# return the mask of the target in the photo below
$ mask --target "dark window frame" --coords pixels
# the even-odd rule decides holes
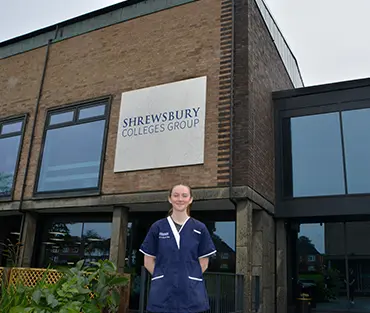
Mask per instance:
[[[286,163],[291,156],[291,152],[284,151],[283,143],[284,143],[283,123],[284,119],[300,116],[338,112],[340,117],[343,111],[366,109],[370,109],[370,79],[361,80],[317,86],[273,93],[275,120],[275,186],[276,196],[275,200],[276,206],[275,215],[279,218],[305,218],[312,217],[319,218],[339,216],[357,216],[370,214],[370,193],[358,194],[328,195],[319,196],[301,197],[297,198],[284,196],[285,183],[288,181],[289,170],[287,170]],[[342,154],[345,153],[342,146]]]
[[[102,186],[106,150],[110,119],[110,114],[112,98],[111,96],[104,96],[102,97],[96,98],[70,104],[64,105],[47,110],[45,119],[45,123],[43,131],[42,143],[40,148],[37,169],[33,191],[33,199],[46,198],[57,198],[64,197],[83,196],[100,195]],[[99,177],[97,187],[79,189],[77,190],[73,189],[46,191],[38,191],[41,168],[44,152],[46,138],[48,130],[59,129],[66,127],[90,123],[101,120],[105,120],[105,123],[101,153],[101,162],[99,168]],[[104,104],[106,106],[104,115],[89,118],[78,121],[78,114],[80,109],[82,109],[99,105]],[[52,115],[70,112],[70,111],[74,111],[73,121],[60,123],[54,125],[50,125],[50,120]]]
[[[26,126],[28,121],[28,114],[23,114],[17,115],[7,117],[0,120],[0,139],[8,138],[20,135],[20,140],[17,154],[16,159],[16,163],[12,183],[11,191],[9,196],[0,196],[0,202],[6,202],[13,201],[14,197],[15,187],[17,179],[19,168],[20,160],[23,148],[24,139]],[[4,124],[12,123],[17,121],[22,123],[22,127],[20,131],[16,132],[8,133],[4,135],[1,135],[2,128]]]

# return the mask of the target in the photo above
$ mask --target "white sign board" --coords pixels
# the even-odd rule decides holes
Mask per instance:
[[[206,77],[195,78],[122,93],[115,158],[114,172],[119,172],[200,164],[204,163],[204,153],[206,102]]]

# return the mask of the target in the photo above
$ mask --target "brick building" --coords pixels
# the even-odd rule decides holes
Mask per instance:
[[[110,257],[120,269],[131,272],[138,279],[143,258],[137,249],[152,222],[165,215],[168,209],[167,192],[170,186],[181,181],[193,187],[196,201],[192,210],[193,216],[205,222],[212,232],[217,246],[224,250],[210,264],[210,271],[244,274],[245,310],[252,311],[252,275],[260,278],[261,312],[273,312],[276,302],[275,274],[274,171],[274,128],[272,91],[303,86],[297,64],[263,1],[215,0],[130,0],[0,43],[0,161],[0,191],[1,236],[3,241],[20,239],[24,245],[18,261],[22,266],[67,266],[82,258],[93,260]],[[200,101],[204,95],[205,101],[196,140],[192,138],[188,129],[178,129],[173,142],[146,141],[132,131],[131,148],[145,151],[133,157],[126,148],[129,141],[122,134],[122,112],[130,106],[132,115],[143,116],[142,111],[135,112],[135,91],[154,93],[162,100],[164,92],[178,100],[175,90],[184,91],[188,95],[198,94]],[[177,148],[176,142],[183,139],[187,145],[180,164],[168,157],[165,149]],[[131,308],[137,309],[138,297],[134,279]],[[144,125],[142,120],[131,118],[132,126]],[[157,128],[142,127],[141,131],[150,132]],[[199,94],[185,89],[200,88]],[[150,161],[157,165],[149,167]]]

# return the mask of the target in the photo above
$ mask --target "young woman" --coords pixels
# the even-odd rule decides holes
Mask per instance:
[[[172,206],[167,217],[156,222],[152,225],[140,249],[144,256],[144,265],[152,276],[147,308],[148,312],[185,313],[195,313],[207,311],[209,307],[209,301],[202,275],[208,267],[209,258],[216,250],[210,235],[205,225],[190,216],[190,206],[193,200],[191,188],[183,185],[176,185],[170,190],[169,201]]]

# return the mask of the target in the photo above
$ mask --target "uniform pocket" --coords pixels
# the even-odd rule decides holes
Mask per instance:
[[[190,280],[202,282],[203,280],[204,279],[200,278],[190,276],[188,277]]]
[[[152,277],[151,281],[152,281],[164,278],[164,275],[160,275],[158,276]]]
[[[207,303],[208,299],[205,288],[205,285],[202,277],[200,277],[188,276],[189,282],[189,300],[195,308],[196,307],[201,312],[205,308],[207,308]]]
[[[150,287],[148,306],[149,305],[159,308],[158,307],[164,306],[168,301],[169,294],[168,277],[164,277],[166,276],[162,274],[157,274],[151,278]]]

